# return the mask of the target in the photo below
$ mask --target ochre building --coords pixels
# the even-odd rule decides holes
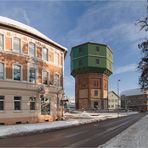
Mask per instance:
[[[109,93],[108,91],[108,109],[111,110],[116,110],[121,108],[121,101],[120,96],[117,95],[114,91],[110,91]]]
[[[61,106],[60,99],[62,99],[64,91],[63,87],[64,65],[64,59],[66,55],[67,49],[59,44],[53,41],[35,29],[16,21],[4,17],[0,17],[0,124],[11,124],[28,123],[50,121],[57,119],[61,114]]]
[[[104,110],[108,109],[108,79],[109,77],[112,73],[112,60],[113,62],[112,55],[112,50],[105,44],[95,43],[91,42],[87,42],[76,46],[72,48],[71,53],[71,74],[75,79],[75,90],[76,108],[82,110],[96,109],[100,110]]]

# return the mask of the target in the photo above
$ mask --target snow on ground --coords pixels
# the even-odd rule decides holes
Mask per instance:
[[[148,146],[148,115],[146,115],[146,116],[142,118],[142,119],[131,126],[126,130],[124,131],[123,132],[112,139],[105,144],[99,147],[104,148],[147,148]]]
[[[85,111],[83,112],[77,112],[79,111],[72,113],[67,113],[69,112],[65,113],[66,118],[69,118],[67,117],[75,119],[80,118],[84,119],[85,117],[85,119],[87,118],[90,119],[88,118],[99,120],[107,119],[111,118],[115,118],[124,116],[131,115],[136,113],[138,112],[129,112],[115,113],[97,113],[93,112],[95,113],[90,113]]]
[[[0,137],[8,136],[11,135],[22,134],[31,132],[35,132],[40,131],[40,132],[44,130],[50,130],[63,128],[67,127],[74,126],[82,124],[90,123],[93,122],[107,119],[112,118],[117,118],[119,116],[125,116],[137,113],[138,112],[120,113],[119,115],[116,113],[89,113],[85,111],[84,112],[66,113],[65,114],[65,120],[63,121],[46,122],[44,123],[27,124],[13,125],[1,125],[0,128]]]

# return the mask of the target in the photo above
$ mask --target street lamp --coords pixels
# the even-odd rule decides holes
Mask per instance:
[[[120,102],[119,104],[120,99],[119,101],[120,96],[119,98],[120,93],[119,90],[119,85],[120,79],[118,79],[117,82],[117,88],[118,100],[118,118],[119,116],[119,110]]]

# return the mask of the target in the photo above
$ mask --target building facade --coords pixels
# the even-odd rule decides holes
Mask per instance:
[[[119,96],[113,91],[110,91],[108,94],[108,109],[111,110],[115,110],[120,108],[121,106],[121,100]]]
[[[113,62],[112,55],[112,51],[107,45],[103,44],[88,42],[83,44],[73,47],[71,51],[71,74],[75,79],[75,91],[76,109],[82,109],[86,110],[91,109],[106,110],[108,107],[108,100],[107,102],[108,94],[108,78],[112,73],[112,60]]]
[[[64,91],[63,88],[64,66],[64,60],[66,53],[67,49],[64,47],[53,41],[35,29],[16,21],[4,17],[0,17],[0,124],[30,123],[37,122],[50,121],[55,120],[59,116],[61,107],[59,102],[62,97]]]
[[[147,111],[148,109],[148,90],[135,89],[131,89],[133,90],[130,90],[122,92],[121,99],[121,107],[127,109],[129,109],[135,111]]]

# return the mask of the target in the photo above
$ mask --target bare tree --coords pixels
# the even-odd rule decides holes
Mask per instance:
[[[139,49],[141,49],[141,50],[143,54],[143,55],[140,62],[139,63],[138,68],[140,69],[141,73],[139,80],[139,83],[142,89],[148,89],[148,39],[144,39],[146,40],[142,40],[144,41],[138,45]],[[146,30],[144,31],[148,32],[148,0],[147,1],[147,16],[141,20],[138,21],[138,23],[140,26],[140,30]]]

